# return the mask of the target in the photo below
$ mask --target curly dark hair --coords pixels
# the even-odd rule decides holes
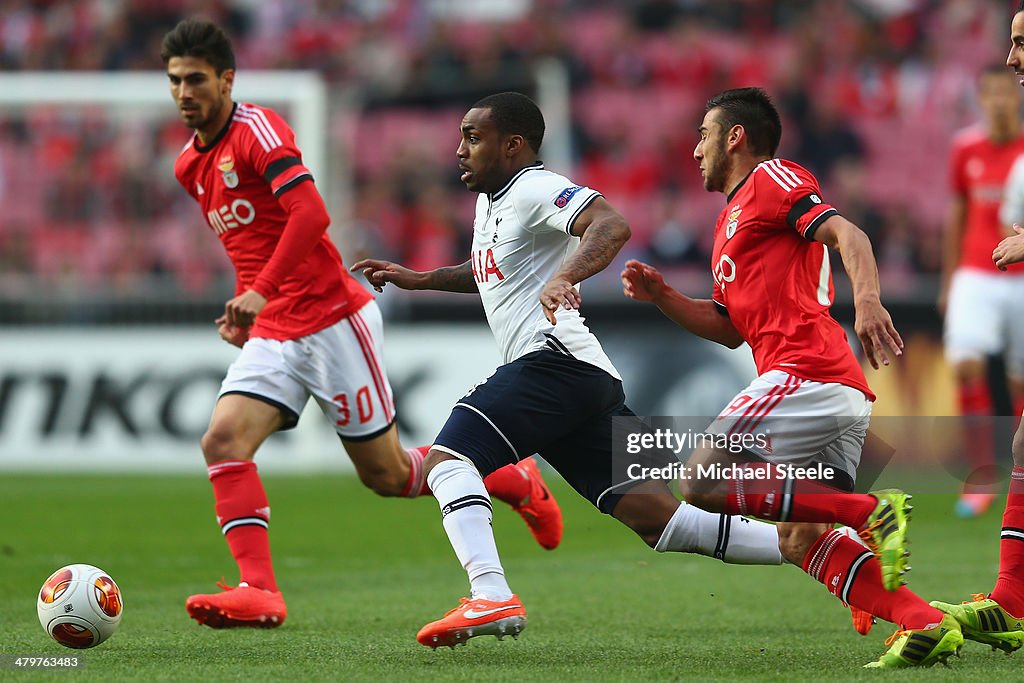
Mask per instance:
[[[533,151],[538,152],[542,144],[545,131],[545,124],[543,116],[537,104],[526,95],[516,92],[504,92],[484,97],[473,104],[471,108],[487,108],[491,110],[491,117],[500,133],[522,135]]]
[[[236,68],[235,56],[230,39],[219,26],[208,20],[196,16],[181,21],[163,37],[161,57],[165,65],[173,57],[194,57],[206,60],[215,70],[218,76],[226,70]]]

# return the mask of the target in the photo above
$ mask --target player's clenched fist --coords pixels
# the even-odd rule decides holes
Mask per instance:
[[[218,326],[218,333],[223,340],[237,347],[241,348],[247,340],[249,335],[249,328],[242,328],[226,324],[226,316],[221,316],[214,321]]]
[[[225,304],[225,323],[230,326],[240,328],[249,328],[254,322],[256,317],[267,304],[267,299],[254,290],[250,289],[242,294],[232,299]]]
[[[1005,238],[1000,242],[994,250],[992,256],[995,265],[1001,270],[1006,270],[1008,265],[1024,261],[1024,228],[1017,224],[1013,224],[1013,229],[1015,234]]]
[[[638,301],[653,301],[661,296],[666,286],[663,276],[656,268],[631,258],[626,264],[621,274],[624,295]]]

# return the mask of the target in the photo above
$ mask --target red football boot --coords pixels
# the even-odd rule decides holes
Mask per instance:
[[[239,627],[262,628],[274,628],[282,625],[288,612],[281,593],[268,591],[242,583],[235,587],[228,586],[221,582],[216,583],[222,589],[222,593],[193,595],[187,598],[185,605],[189,615],[199,623],[215,629]]]

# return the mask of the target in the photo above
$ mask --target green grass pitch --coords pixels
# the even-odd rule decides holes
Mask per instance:
[[[0,653],[15,655],[73,655],[44,635],[35,617],[35,593],[47,575],[63,564],[85,561],[108,570],[124,591],[125,613],[118,633],[98,648],[79,652],[85,667],[59,674],[67,679],[146,681],[382,680],[425,681],[848,680],[1008,680],[1020,677],[1024,652],[1010,657],[970,642],[952,667],[890,674],[859,669],[882,653],[892,626],[879,623],[867,638],[851,629],[848,610],[795,567],[734,567],[701,557],[656,554],[612,519],[600,515],[552,474],[548,475],[564,509],[566,530],[562,547],[553,552],[541,551],[517,516],[499,503],[493,522],[509,581],[528,607],[529,625],[518,641],[482,637],[454,650],[422,648],[414,639],[418,627],[448,611],[467,590],[466,579],[445,538],[434,500],[382,500],[345,476],[264,476],[273,511],[271,530],[278,579],[290,607],[287,622],[281,629],[215,631],[193,624],[182,607],[188,593],[213,591],[216,579],[237,580],[236,570],[213,519],[211,489],[203,476],[57,476],[5,474],[0,477],[0,576],[4,590],[0,605]],[[909,585],[928,599],[962,600],[972,591],[989,591],[996,575],[1002,498],[985,517],[965,522],[952,518],[950,496],[916,496],[911,532],[913,569]],[[52,679],[53,674],[0,670],[0,680]]]

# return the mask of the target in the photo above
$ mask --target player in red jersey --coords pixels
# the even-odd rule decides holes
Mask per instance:
[[[184,124],[196,132],[175,162],[175,176],[200,205],[209,226],[223,244],[236,269],[236,293],[216,322],[221,338],[243,349],[226,374],[202,447],[214,491],[216,516],[240,571],[240,584],[221,593],[190,596],[185,605],[192,618],[214,628],[237,626],[275,627],[284,621],[287,611],[273,572],[268,535],[270,508],[253,459],[261,443],[275,431],[292,428],[311,395],[333,424],[364,485],[381,495],[414,497],[429,494],[422,461],[430,447],[403,450],[397,437],[394,402],[382,361],[382,317],[370,294],[349,275],[326,232],[329,216],[287,124],[273,110],[231,100],[235,61],[231,43],[220,28],[205,20],[191,19],[180,23],[164,37],[162,53],[172,94]],[[518,509],[543,547],[557,547],[562,529],[560,509],[548,492],[532,459],[495,471],[486,483],[491,494]]]
[[[901,585],[906,566],[905,531],[909,510],[906,494],[893,490],[857,495],[852,490],[874,398],[840,325],[828,314],[833,295],[828,246],[839,251],[853,285],[856,313],[855,328],[871,365],[889,364],[889,354],[901,355],[903,343],[880,299],[877,269],[867,236],[822,199],[816,178],[800,166],[774,157],[781,137],[781,120],[770,98],[759,87],[726,91],[709,100],[694,155],[700,165],[706,190],[725,193],[728,201],[716,224],[712,263],[714,286],[711,299],[694,300],[669,287],[656,269],[637,261],[628,262],[622,276],[626,295],[654,303],[671,319],[695,334],[734,348],[745,341],[752,349],[759,376],[729,404],[708,431],[750,436],[750,457],[742,461],[721,448],[700,448],[688,461],[692,469],[728,473],[722,476],[693,477],[680,482],[685,500],[709,510],[748,515],[780,521],[780,547],[785,558],[801,567],[843,601],[901,626],[889,651],[869,667],[897,667],[932,664],[953,654],[964,640],[957,623]],[[858,530],[874,552],[833,527],[837,522]],[[790,468],[810,467],[810,475]]]
[[[1024,645],[1024,420],[1014,435],[1012,446],[1013,466],[1000,535],[1000,555],[998,575],[994,588],[988,595],[977,593],[972,601],[958,605],[936,602],[931,603],[955,617],[961,624],[965,637],[1011,653]],[[1011,46],[1006,64],[1013,69],[1020,84],[1024,87],[1024,1],[1011,21]],[[1013,264],[1024,262],[1024,230],[1016,226],[1015,234],[1005,238],[996,246],[991,257],[996,267],[1003,271]]]
[[[995,478],[993,415],[994,403],[987,375],[987,359],[1005,352],[1009,387],[1018,414],[1024,406],[1024,318],[1016,312],[1024,293],[1024,275],[1000,273],[991,260],[991,247],[1009,232],[1000,216],[1000,205],[1011,168],[1024,151],[1024,136],[1020,124],[1021,94],[1003,64],[987,67],[979,78],[979,99],[984,120],[956,134],[950,154],[951,183],[954,197],[944,235],[943,268],[938,307],[945,317],[945,350],[956,376],[959,411],[965,418],[964,438],[970,471],[955,510],[960,517],[973,517],[986,511],[997,494],[992,488]],[[1019,215],[1005,221],[1021,220]]]

